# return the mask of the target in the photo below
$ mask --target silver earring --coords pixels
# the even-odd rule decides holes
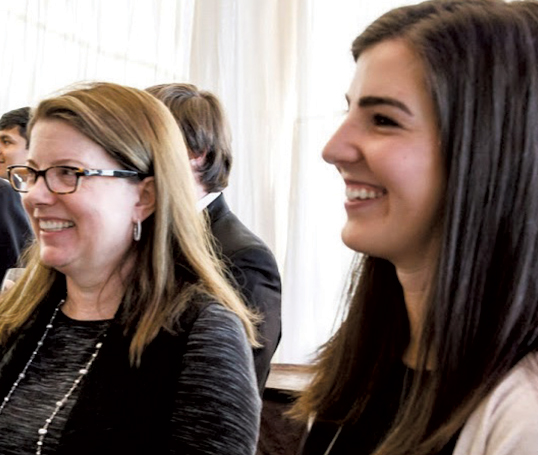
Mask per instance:
[[[138,221],[134,222],[133,235],[133,239],[138,242],[141,238],[142,229],[141,222],[140,220],[136,220]]]

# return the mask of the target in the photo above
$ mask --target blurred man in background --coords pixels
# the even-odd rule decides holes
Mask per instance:
[[[0,255],[0,282],[4,276],[7,269],[16,266],[20,255],[24,247],[32,236],[28,219],[21,203],[20,195],[13,190],[8,182],[1,179],[7,179],[7,166],[15,164],[24,164],[28,153],[28,143],[26,130],[31,110],[27,107],[6,112],[0,119]]]
[[[210,220],[210,229],[216,241],[217,249],[228,270],[230,279],[239,291],[248,307],[261,315],[262,320],[258,328],[262,347],[254,350],[254,358],[259,390],[263,392],[270,368],[270,362],[280,340],[281,334],[281,282],[275,258],[265,243],[247,228],[229,208],[222,193],[227,186],[232,162],[230,139],[224,111],[218,99],[210,92],[198,90],[196,86],[189,84],[163,84],[146,89],[167,106],[175,118],[182,132],[188,149],[191,165],[197,185],[199,210],[207,210]]]
[[[27,106],[7,112],[0,119],[0,177],[7,179],[7,166],[15,164],[24,164],[28,153],[28,142],[26,132],[27,125],[29,120],[30,110]]]

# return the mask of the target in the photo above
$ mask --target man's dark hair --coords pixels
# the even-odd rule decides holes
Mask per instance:
[[[191,84],[172,83],[153,86],[146,90],[161,101],[169,108],[182,132],[189,152],[195,157],[204,156],[203,165],[198,170],[201,182],[207,192],[218,192],[227,187],[232,163],[232,157],[228,127],[222,106],[216,96],[209,92],[200,90]]]
[[[16,126],[19,130],[19,134],[27,140],[27,125],[29,121],[30,115],[30,107],[23,107],[4,113],[0,119],[0,130],[10,129]]]

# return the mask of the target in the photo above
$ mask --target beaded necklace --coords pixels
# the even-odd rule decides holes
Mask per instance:
[[[334,436],[329,445],[324,453],[324,455],[330,455],[330,453],[338,438],[342,430],[343,426],[344,425],[340,425],[337,430]]]
[[[71,386],[61,399],[57,401],[54,410],[45,421],[43,426],[38,431],[38,439],[36,445],[36,455],[41,455],[44,440],[50,425],[61,409],[65,404],[85,376],[89,371],[93,363],[97,357],[103,344],[101,339],[106,337],[106,331],[99,339],[92,354],[89,359],[78,372],[78,374]],[[55,320],[60,307],[64,304],[65,300],[63,298],[56,307],[43,333],[29,359],[22,371],[18,376],[11,388],[0,404],[0,415],[2,412],[22,380],[24,379],[28,369],[42,346]]]

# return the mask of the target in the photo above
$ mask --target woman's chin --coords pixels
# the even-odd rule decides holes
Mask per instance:
[[[349,226],[346,225],[343,229],[341,235],[342,240],[345,245],[352,250],[358,253],[367,255],[368,256],[376,257],[390,260],[387,249],[380,243],[379,239],[372,236],[368,236],[363,233],[359,234],[356,229],[345,229]]]
[[[368,240],[364,238],[365,236],[358,232],[353,223],[348,222],[344,226],[341,233],[341,237],[343,242],[347,247],[356,252],[360,253],[364,253],[368,254],[365,249]]]
[[[58,257],[60,256],[45,253],[42,251],[40,256],[41,262],[44,266],[52,268],[61,271],[66,267],[67,263],[66,259],[63,257]]]

